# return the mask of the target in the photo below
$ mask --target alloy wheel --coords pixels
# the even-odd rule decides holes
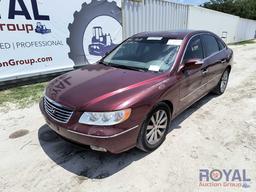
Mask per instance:
[[[226,70],[223,75],[221,79],[220,90],[222,93],[224,92],[227,86],[229,75],[227,70]]]
[[[152,115],[148,124],[146,128],[146,138],[147,142],[151,145],[154,145],[158,143],[162,138],[163,137],[168,125],[168,116],[166,112],[167,111],[162,110],[158,110]]]

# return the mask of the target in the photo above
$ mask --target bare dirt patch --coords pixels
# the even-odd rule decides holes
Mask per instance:
[[[22,129],[17,131],[16,131],[10,134],[9,137],[10,139],[14,139],[27,135],[29,132],[29,130]]]

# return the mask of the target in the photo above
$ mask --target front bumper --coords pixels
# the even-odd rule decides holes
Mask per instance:
[[[82,125],[78,123],[77,119],[75,116],[76,121],[74,120],[67,124],[62,124],[57,122],[47,115],[44,109],[43,101],[41,101],[39,105],[42,113],[49,127],[53,130],[58,134],[67,139],[79,144],[90,145],[94,149],[101,148],[112,153],[120,153],[124,151],[128,150],[136,146],[138,134],[139,134],[139,125],[131,126],[127,129],[120,130],[116,126],[112,126],[103,128],[102,127]],[[116,130],[114,132],[110,130]]]

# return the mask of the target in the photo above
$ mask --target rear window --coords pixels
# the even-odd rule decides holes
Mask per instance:
[[[221,40],[217,39],[218,44],[219,46],[219,50],[222,50],[226,48],[226,46]]]

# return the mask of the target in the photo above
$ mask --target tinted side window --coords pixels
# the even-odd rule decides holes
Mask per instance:
[[[185,61],[191,59],[203,59],[203,52],[201,40],[199,36],[195,36],[197,37],[192,38],[187,47],[184,57],[183,61]]]
[[[207,57],[219,51],[219,46],[215,38],[216,37],[214,37],[210,35],[202,35],[202,39],[204,43],[205,56]]]
[[[226,46],[221,40],[217,39],[217,41],[219,45],[219,50],[222,50],[226,48]]]

